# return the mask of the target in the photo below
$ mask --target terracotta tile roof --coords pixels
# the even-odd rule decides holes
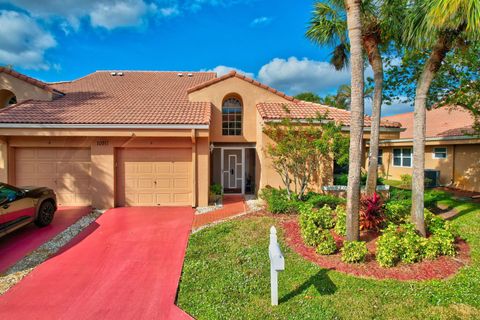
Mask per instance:
[[[79,124],[208,124],[210,120],[211,104],[207,102],[192,102],[188,100],[187,89],[213,79],[216,75],[210,72],[193,72],[191,77],[185,72],[181,78],[177,72],[124,71],[124,76],[112,76],[109,71],[98,71],[74,81],[50,84],[54,89],[65,92],[65,96],[59,97],[51,101],[28,101],[0,110],[0,123]]]
[[[267,90],[277,95],[290,101],[296,102],[300,101],[293,97],[286,94],[268,86],[244,75],[240,74],[235,71],[232,71],[220,77],[212,79],[204,83],[195,86],[188,89],[188,94],[202,89],[217,83],[233,77],[236,77],[250,83],[259,87]]]
[[[460,107],[446,106],[427,111],[426,124],[426,138],[457,136],[474,133],[472,127],[474,123],[474,117],[468,112]],[[401,114],[387,117],[383,117],[382,120],[394,121],[402,124],[402,127],[406,128],[406,131],[400,133],[400,139],[409,139],[413,138],[413,112]]]
[[[48,84],[39,80],[32,78],[8,68],[0,66],[0,73],[5,73],[13,77],[14,77],[31,84],[47,91],[55,93],[62,94],[62,92],[54,88]]]
[[[257,104],[257,109],[264,120],[278,120],[288,116],[294,119],[304,119],[315,118],[319,113],[328,119],[333,120],[346,126],[350,125],[351,114],[349,111],[314,103],[305,102],[301,101],[302,102],[282,103],[261,103]],[[381,127],[399,128],[400,124],[395,122],[387,121],[381,121]],[[369,127],[371,124],[371,119],[369,116],[365,116],[364,126]]]

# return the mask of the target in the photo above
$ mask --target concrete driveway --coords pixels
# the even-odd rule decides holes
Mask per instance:
[[[51,224],[43,228],[39,228],[32,223],[29,225],[17,230],[12,233],[0,238],[0,274],[4,272],[24,257],[60,233],[73,224],[82,217],[91,212],[91,207],[59,207]]]
[[[39,266],[17,285],[0,298],[0,319],[181,319],[190,317],[174,305],[176,292],[181,272],[186,247],[194,216],[194,210],[190,208],[165,208],[136,207],[110,209],[86,229],[65,249]]]

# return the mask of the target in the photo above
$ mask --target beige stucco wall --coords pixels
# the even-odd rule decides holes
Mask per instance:
[[[17,98],[18,103],[19,102],[32,99],[33,100],[45,100],[47,101],[52,100],[52,93],[33,85],[12,76],[8,74],[2,72],[0,75],[0,89],[8,90],[14,93]],[[0,98],[0,105],[3,101]]]
[[[261,102],[287,102],[289,101],[265,89],[259,87],[236,77],[232,77],[189,94],[189,99],[192,101],[212,102],[212,113],[210,129],[210,140],[213,142],[257,142],[257,119],[258,113],[255,105]],[[239,96],[243,103],[243,119],[242,124],[243,128],[241,136],[222,136],[222,104],[224,100],[228,95]]]
[[[192,206],[206,206],[208,202],[209,176],[209,142],[208,137],[198,137],[194,139],[189,137],[111,137],[38,137],[12,136],[8,139],[10,148],[7,152],[6,144],[0,144],[0,182],[7,174],[10,176],[9,183],[15,183],[14,166],[12,165],[2,171],[2,167],[6,168],[5,158],[9,158],[9,163],[14,163],[14,148],[21,147],[89,147],[91,151],[91,164],[92,172],[91,183],[92,205],[98,208],[108,208],[116,206],[116,171],[116,149],[121,148],[159,148],[159,153],[164,148],[191,148],[192,154],[195,158],[192,164],[196,173],[194,199]]]
[[[0,182],[7,182],[8,173],[7,168],[7,142],[0,139]]]
[[[454,170],[454,186],[461,189],[465,190],[470,191],[480,192],[480,145],[455,145]]]

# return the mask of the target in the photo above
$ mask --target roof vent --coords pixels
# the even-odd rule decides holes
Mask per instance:
[[[188,77],[193,77],[193,73],[188,73]]]
[[[119,76],[123,76],[124,74],[124,72],[118,72],[117,75]]]
[[[177,74],[179,77],[183,77],[183,73],[179,73]]]
[[[111,76],[115,76],[118,74],[115,72],[111,72],[111,74],[110,72]]]

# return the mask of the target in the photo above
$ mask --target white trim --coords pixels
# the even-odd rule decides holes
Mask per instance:
[[[461,140],[480,139],[480,137],[476,135],[466,135],[462,136],[458,136],[438,137],[434,137],[426,138],[425,141],[440,141],[457,140]],[[380,141],[380,144],[388,143],[405,142],[413,142],[413,138],[404,138],[402,139],[396,139],[384,140]]]
[[[434,147],[432,153],[432,159],[444,160],[448,158],[448,148],[446,147]],[[437,149],[445,149],[445,157],[436,157],[436,153],[438,152],[434,151]],[[440,152],[438,153],[442,153],[444,152]]]
[[[393,167],[406,168],[412,168],[413,166],[413,148],[409,147],[398,147],[396,148],[392,148],[392,165]],[[410,158],[411,162],[410,166],[404,166],[403,164],[403,160],[404,156],[403,155],[403,149],[409,149],[410,151]],[[396,149],[400,149],[401,151],[400,162],[401,160],[401,165],[395,165],[394,162],[395,158],[394,151]]]
[[[242,152],[242,162],[240,163],[242,166],[242,170],[241,193],[238,195],[244,195],[245,193],[246,170],[246,166],[245,164],[246,160],[245,153],[245,149],[249,148],[250,149],[256,149],[253,147],[238,147],[234,146],[230,147],[216,147],[214,144],[214,149],[220,149],[221,151],[221,182],[222,188],[225,188],[225,185],[224,172],[226,172],[224,166],[224,151],[227,150],[241,150]],[[233,193],[228,193],[231,194],[235,194]]]
[[[209,125],[204,125],[170,124],[33,124],[11,123],[0,123],[0,129],[5,128],[15,128],[24,129],[28,128],[39,129],[103,129],[209,129]]]

